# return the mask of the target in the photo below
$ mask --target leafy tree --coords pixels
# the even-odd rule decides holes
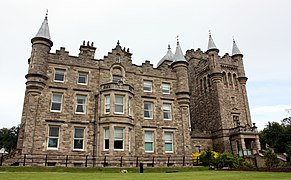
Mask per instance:
[[[12,128],[8,129],[9,128],[4,128],[0,129],[0,149],[2,148],[6,148],[4,149],[9,152],[9,153],[15,149],[16,149],[17,143],[18,131],[19,127],[17,126],[18,127],[13,126]]]
[[[276,154],[271,150],[269,150],[264,153],[265,165],[270,168],[273,167],[277,167],[279,164],[279,159],[278,159]]]
[[[289,140],[291,137],[291,125],[288,125],[286,126],[277,122],[269,122],[265,129],[264,130],[260,132],[260,137],[263,149],[264,148],[266,148],[266,144],[270,145],[269,146],[269,147],[274,148],[275,152],[282,153],[286,152],[288,145],[290,145],[291,142]],[[288,135],[290,133],[290,138],[289,135]],[[287,131],[289,131],[290,128],[290,132]]]

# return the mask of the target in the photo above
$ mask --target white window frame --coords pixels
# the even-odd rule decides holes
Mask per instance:
[[[123,127],[114,127],[114,148],[113,146],[114,150],[119,151],[123,151],[124,149],[124,132],[125,128]],[[115,141],[122,141],[122,149],[116,149],[115,146]],[[116,135],[116,130],[122,130],[122,138],[117,138]]]
[[[85,136],[85,128],[81,127],[75,127],[74,130],[74,134],[73,138],[74,136],[73,143],[73,150],[80,151],[84,151]],[[82,142],[82,148],[75,148],[75,140],[81,140]],[[83,133],[82,136],[84,137],[76,137],[76,129],[82,129]]]
[[[170,94],[171,88],[171,84],[169,83],[162,83],[162,93],[165,94]]]
[[[144,119],[153,119],[153,105],[154,107],[153,102],[149,101],[144,101]],[[151,108],[147,110],[149,113],[150,117],[146,117],[145,114],[146,109],[145,108],[145,104],[150,104],[151,106]]]
[[[103,129],[104,133],[103,144],[104,142],[103,146],[103,150],[105,151],[108,151],[110,148],[110,131],[109,127],[104,127]],[[108,148],[106,148],[106,140],[108,140]],[[108,138],[107,136],[108,134]]]
[[[104,112],[105,114],[109,114],[111,110],[110,106],[110,102],[111,98],[110,99],[110,94],[106,94],[108,95],[104,95],[104,104],[105,102],[104,108]],[[107,113],[107,107],[109,111]]]
[[[153,82],[148,80],[144,80],[143,83],[143,88],[144,92],[152,92],[153,90]],[[149,88],[149,90],[148,90],[144,88]]]
[[[51,100],[50,111],[53,112],[61,112],[62,110],[62,105],[63,97],[63,93],[55,92],[53,92],[51,96]],[[60,109],[58,110],[51,109],[53,108],[53,104],[55,103],[60,104]],[[59,101],[55,101],[54,99],[54,95],[61,95],[61,100]]]
[[[86,108],[87,100],[87,96],[85,95],[77,95],[76,98],[75,113],[76,114],[86,114],[86,110],[87,106]],[[78,106],[80,106],[78,105],[83,106],[83,108],[84,112],[77,112]],[[79,105],[78,98],[82,97],[81,100],[83,97],[84,103],[82,104],[80,103]]]
[[[174,151],[173,136],[173,132],[164,132],[164,147],[165,153],[173,153]],[[166,144],[171,144],[171,148],[172,150],[171,151],[167,151],[166,148]],[[167,140],[166,138],[166,134],[170,134],[171,136],[171,140]]]
[[[88,73],[82,72],[78,72],[77,84],[83,85],[87,85],[88,83]],[[79,81],[81,76],[83,76],[85,79],[85,83]]]
[[[49,125],[48,128],[48,136],[47,145],[47,149],[52,150],[58,150],[59,146],[60,132],[60,128],[59,126]],[[51,129],[49,128],[58,128],[58,136],[50,136],[50,133]],[[57,147],[49,147],[50,138],[51,139],[57,139]]]
[[[162,112],[163,110],[163,119],[166,120],[172,120],[172,108],[171,110],[172,106],[171,103],[163,103]],[[169,118],[165,118],[164,114],[167,113],[168,113]]]
[[[132,138],[132,130],[130,127],[128,130],[128,149],[130,153],[132,148],[131,147],[132,142],[131,144]]]
[[[129,96],[128,99],[128,115],[131,116],[132,116],[132,97]]]
[[[114,104],[114,113],[117,114],[124,114],[124,106],[125,102],[124,99],[125,101],[125,97],[126,96],[117,94],[115,95]],[[117,112],[116,109],[117,109],[116,106],[122,106],[122,112]],[[121,97],[122,99],[122,103],[118,103],[117,101],[117,97]]]
[[[155,139],[155,132],[150,130],[146,130],[145,132],[144,130],[144,151],[148,153],[153,153],[155,149],[155,141],[154,143]],[[152,150],[147,150],[146,147],[146,143],[151,143],[152,145]],[[151,140],[147,140],[146,135],[148,133],[152,134],[151,135],[152,140],[151,138]]]
[[[57,68],[55,69],[54,70],[54,77],[53,81],[56,82],[64,82],[65,80],[65,71],[66,70]],[[59,74],[63,76],[63,80],[57,80],[56,77],[57,74]]]

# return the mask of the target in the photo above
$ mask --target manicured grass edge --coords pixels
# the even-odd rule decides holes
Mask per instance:
[[[52,172],[60,172],[81,173],[96,173],[100,172],[105,173],[120,173],[120,171],[124,169],[128,171],[130,173],[139,173],[140,169],[135,167],[129,167],[131,168],[125,167],[120,167],[116,168],[108,167],[94,167],[96,168],[90,167],[85,168],[77,167],[79,168],[73,167],[48,167],[30,166],[22,167],[24,166],[19,166],[15,167],[11,166],[3,166],[1,167],[0,168],[0,172]],[[183,172],[200,171],[204,171],[209,169],[206,167],[145,167],[144,169],[144,173],[157,173],[178,172]]]

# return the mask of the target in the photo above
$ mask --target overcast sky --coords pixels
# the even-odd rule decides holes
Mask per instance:
[[[175,48],[176,38],[179,34],[181,47],[185,53],[187,49],[199,48],[206,52],[208,40],[208,31],[211,30],[213,38],[222,56],[226,53],[231,53],[233,35],[243,55],[246,74],[249,79],[247,85],[248,95],[251,111],[252,121],[257,123],[259,130],[263,128],[268,121],[279,121],[288,116],[286,109],[291,109],[291,59],[289,54],[291,50],[291,0],[285,0],[143,0],[84,0],[80,1],[66,0],[50,0],[46,1],[36,0],[8,0],[0,3],[0,20],[1,24],[0,33],[0,77],[1,81],[0,106],[0,128],[14,126],[20,124],[24,95],[27,70],[28,66],[27,61],[30,55],[31,47],[31,40],[36,34],[45,16],[46,9],[50,10],[48,17],[51,36],[54,46],[50,52],[54,52],[64,46],[70,54],[77,56],[83,40],[92,41],[97,48],[95,58],[100,59],[115,47],[117,40],[120,40],[121,46],[129,48],[133,55],[133,63],[140,64],[149,59],[154,66],[166,53],[168,44]]]

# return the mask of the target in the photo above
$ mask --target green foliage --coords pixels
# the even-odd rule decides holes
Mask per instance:
[[[282,120],[282,123],[280,124],[277,122],[269,122],[267,126],[260,132],[260,137],[261,145],[263,149],[266,149],[267,148],[266,144],[267,145],[275,150],[274,151],[278,153],[282,153],[286,152],[287,154],[291,155],[291,151],[289,147],[290,145],[291,147],[291,140],[290,142],[291,136],[291,117],[290,117]]]
[[[19,127],[17,127],[13,126],[12,128],[8,129],[9,128],[4,128],[0,129],[0,149],[3,148],[10,153],[12,150],[16,149],[17,143],[18,131]]]
[[[270,168],[273,167],[277,167],[279,165],[279,161],[276,154],[271,150],[269,150],[264,153],[265,165]]]
[[[213,151],[210,150],[212,149],[208,149],[208,150],[202,153],[201,152],[200,158],[200,162],[205,166],[216,166],[217,164],[217,163],[216,159],[218,155],[219,154]]]

